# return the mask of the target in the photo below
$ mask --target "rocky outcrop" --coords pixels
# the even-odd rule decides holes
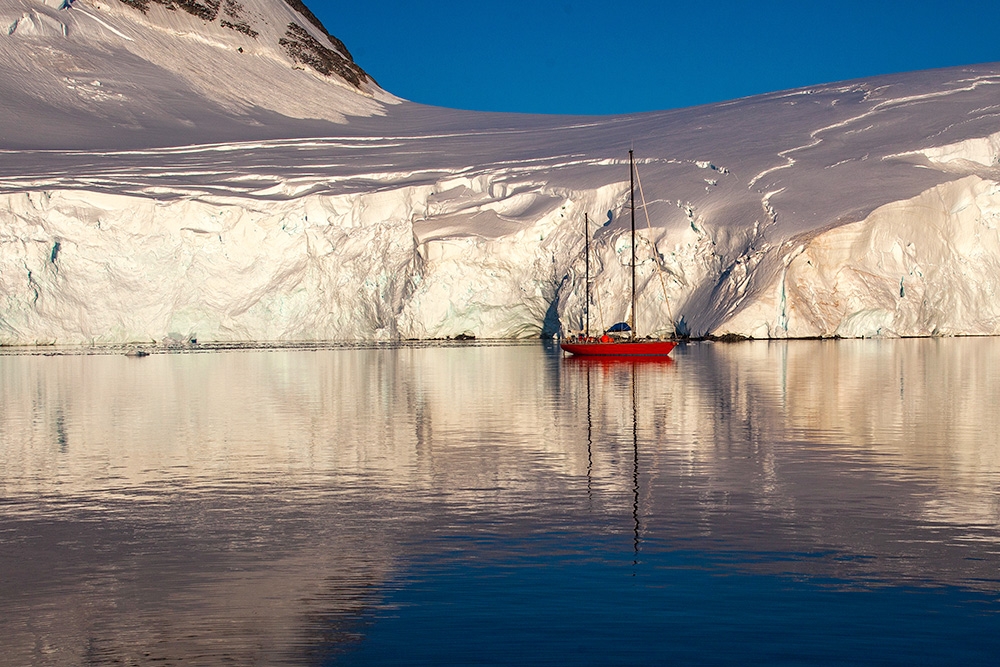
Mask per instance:
[[[284,48],[285,52],[297,62],[306,65],[327,76],[338,75],[356,87],[360,87],[363,82],[368,82],[370,78],[352,59],[324,46],[301,26],[294,23],[289,23],[286,30],[285,36],[279,39],[279,44]]]
[[[322,33],[333,48],[325,45],[304,27],[296,22],[289,22],[285,32],[278,42],[283,51],[298,64],[307,66],[326,76],[338,76],[359,89],[367,82],[372,82],[371,77],[355,63],[349,51],[341,40],[330,34],[322,23],[301,0],[284,0],[286,4]],[[118,0],[124,4],[148,15],[151,4],[155,3],[173,11],[183,11],[207,22],[218,22],[220,26],[257,39],[261,34],[255,25],[255,19],[238,0]]]

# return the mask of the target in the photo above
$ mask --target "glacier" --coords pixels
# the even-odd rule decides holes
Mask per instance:
[[[635,148],[639,175],[637,327],[641,334],[773,338],[974,335],[1000,334],[1000,237],[1000,63],[909,73],[783,91],[695,108],[606,117],[575,117],[480,113],[423,106],[395,98],[356,67],[343,46],[293,4],[272,0],[176,5],[170,2],[0,0],[0,194],[0,345],[101,344],[193,339],[218,342],[429,339],[471,334],[481,338],[530,338],[580,330],[584,311],[583,214],[591,218],[594,328],[625,319],[629,306],[628,149]],[[301,53],[316,42],[325,61]]]

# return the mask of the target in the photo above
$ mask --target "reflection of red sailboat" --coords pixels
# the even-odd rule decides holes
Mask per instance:
[[[571,354],[579,356],[600,357],[664,356],[669,354],[676,345],[674,341],[664,340],[636,339],[635,332],[636,291],[635,258],[635,226],[634,177],[635,173],[633,151],[630,149],[631,247],[631,304],[629,323],[622,322],[614,325],[599,337],[590,337],[589,326],[590,280],[589,275],[589,228],[585,230],[586,280],[585,326],[583,334],[562,340],[560,344],[561,349]],[[585,214],[585,226],[587,226],[587,218]]]
[[[664,354],[576,354],[565,358],[564,363],[580,368],[601,368],[611,370],[624,367],[628,368],[651,367],[666,367],[674,364],[674,359]]]

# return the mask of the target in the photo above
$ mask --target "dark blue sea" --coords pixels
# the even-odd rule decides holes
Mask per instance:
[[[52,349],[0,355],[0,665],[507,665],[512,664],[995,665],[1000,649],[1000,338],[694,343],[677,347],[669,361],[587,362],[564,357],[550,344],[463,343],[355,348],[166,351],[143,358]]]

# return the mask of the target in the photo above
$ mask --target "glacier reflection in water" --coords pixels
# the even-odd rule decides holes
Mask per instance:
[[[683,345],[669,363],[580,362],[542,344],[163,354],[140,359],[111,356],[0,356],[0,664],[376,664],[740,662],[744,663],[943,662],[991,663],[1000,648],[1000,371],[1000,339],[927,339]]]

